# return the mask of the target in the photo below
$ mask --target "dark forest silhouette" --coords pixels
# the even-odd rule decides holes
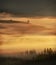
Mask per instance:
[[[34,50],[26,51],[24,52],[25,56],[25,58],[15,57],[11,57],[7,56],[9,57],[1,56],[0,57],[0,65],[56,65],[56,51],[54,51],[50,48],[51,49],[46,48],[48,49],[43,49],[45,50],[41,53],[36,53],[36,51]],[[27,56],[27,57],[26,58],[26,56]]]

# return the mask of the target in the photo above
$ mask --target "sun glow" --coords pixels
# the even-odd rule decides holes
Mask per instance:
[[[4,39],[3,45],[1,47],[0,45],[0,50],[1,48],[3,52],[7,51],[6,54],[8,51],[12,52],[18,52],[22,51],[31,50],[33,49],[41,51],[42,50],[45,48],[55,48],[55,41],[56,37],[54,36],[42,36],[32,35],[28,36],[30,35],[26,35],[22,37],[16,37],[4,35],[3,37]]]

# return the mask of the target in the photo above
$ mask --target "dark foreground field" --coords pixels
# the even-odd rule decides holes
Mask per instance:
[[[28,57],[22,58],[22,57],[20,58],[20,57],[9,57],[8,55],[6,58],[5,56],[0,56],[0,65],[56,65],[56,52],[53,52],[50,50],[50,51],[48,51],[48,53],[46,53],[46,51],[44,51],[44,53],[38,54],[32,52],[32,50],[29,55],[27,55],[27,56],[30,56],[31,53],[31,57],[28,58]],[[28,53],[27,53],[28,54]],[[26,55],[25,55],[26,56]]]
[[[10,58],[6,58],[2,57],[4,58],[0,57],[0,65],[56,65],[56,60],[50,60],[52,59],[48,60],[49,59],[45,60],[36,60],[38,59],[34,60],[25,60],[17,58],[12,58],[8,57]]]

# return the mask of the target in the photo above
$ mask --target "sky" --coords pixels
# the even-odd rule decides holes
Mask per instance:
[[[56,0],[0,0],[0,53],[5,53],[10,52],[8,53],[13,52],[11,53],[15,52],[19,52],[20,51],[33,49],[38,50],[36,49],[41,50],[45,48],[56,48],[55,46],[56,46],[55,42],[56,44]],[[18,22],[20,21],[22,23],[14,23],[15,22],[19,21]],[[29,22],[27,25],[27,21],[29,20]],[[12,21],[13,23],[11,23]],[[5,23],[2,23],[3,22]],[[7,22],[9,23],[6,23]]]
[[[15,16],[20,16],[27,17],[40,16],[56,16],[56,0],[0,0],[0,12],[9,12],[7,13],[15,14]]]

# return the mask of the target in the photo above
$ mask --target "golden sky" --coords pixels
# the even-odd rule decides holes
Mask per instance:
[[[23,51],[33,49],[40,51],[44,49],[45,48],[55,48],[56,46],[56,1],[54,0],[2,0],[4,1],[0,0],[0,53],[11,53]],[[15,23],[15,22],[19,21],[18,22],[20,21],[20,23]],[[27,23],[28,19],[29,21],[31,22]],[[11,23],[12,22],[14,23]]]
[[[48,17],[33,17],[31,18],[27,17],[29,18],[25,17],[15,17],[10,14],[9,14],[4,13],[0,14],[0,20],[11,20],[20,21],[27,22],[29,19],[30,23],[29,24],[19,23],[11,23],[13,24],[7,23],[0,23],[0,42],[2,41],[2,44],[0,43],[0,50],[1,52],[0,53],[9,53],[18,52],[22,51],[35,49],[36,50],[40,51],[44,49],[45,48],[55,48],[56,44],[55,45],[56,41],[56,18]]]
[[[11,53],[15,52],[19,52],[28,50],[32,50],[33,49],[38,51],[38,52],[43,50],[45,48],[50,48],[55,49],[56,45],[55,43],[56,37],[56,36],[44,36],[38,35],[40,36],[36,35],[25,35],[22,37],[16,37],[8,35],[2,35],[3,37],[3,43],[4,44],[0,45],[0,49],[3,51],[0,51],[5,53],[9,52],[13,52]]]

